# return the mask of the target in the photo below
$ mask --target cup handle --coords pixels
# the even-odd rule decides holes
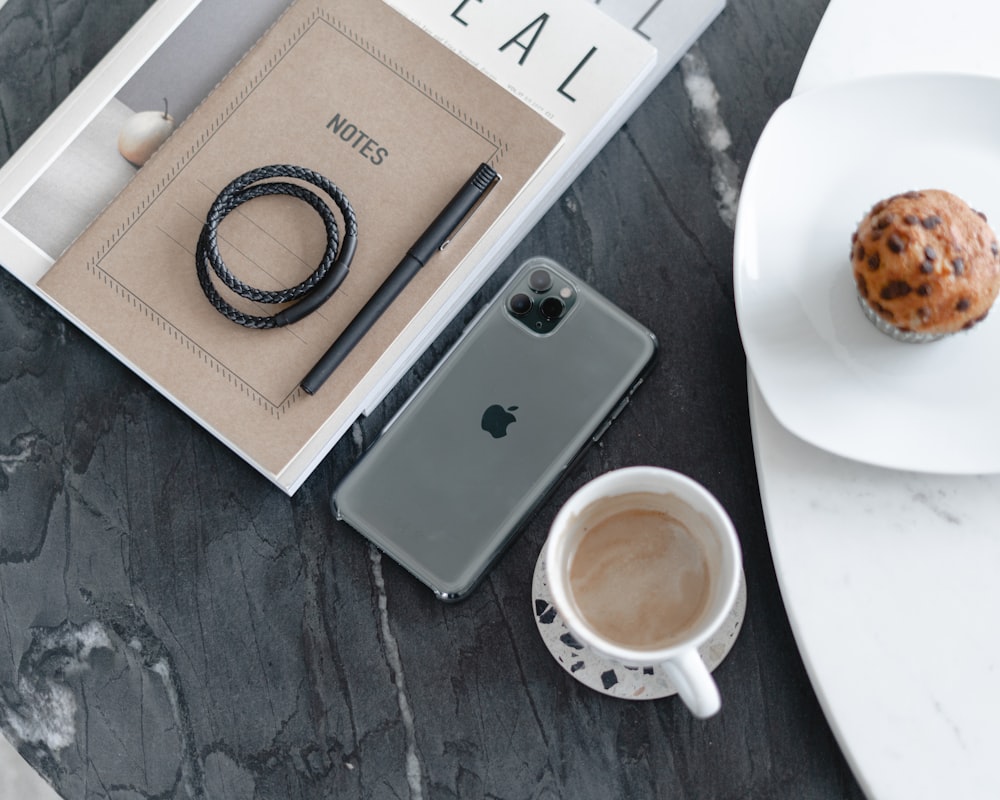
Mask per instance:
[[[699,718],[708,718],[717,713],[721,707],[721,699],[715,682],[696,649],[691,647],[673,659],[662,664],[665,673],[678,690],[679,696],[692,713]]]

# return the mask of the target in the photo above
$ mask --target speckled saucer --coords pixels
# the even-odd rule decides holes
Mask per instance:
[[[622,699],[647,700],[662,698],[676,694],[676,688],[659,667],[628,667],[595,654],[586,646],[576,641],[551,603],[551,596],[546,578],[543,548],[537,560],[532,583],[532,596],[537,627],[544,643],[558,663],[571,675],[586,686],[604,694]],[[709,671],[714,670],[729,653],[741,629],[746,607],[746,577],[742,577],[734,607],[718,632],[698,650]]]

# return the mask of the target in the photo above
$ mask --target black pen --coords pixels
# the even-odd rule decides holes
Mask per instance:
[[[300,383],[302,390],[313,395],[356,345],[412,278],[438,250],[442,248],[487,191],[499,177],[493,168],[483,163],[420,237],[332,345]]]

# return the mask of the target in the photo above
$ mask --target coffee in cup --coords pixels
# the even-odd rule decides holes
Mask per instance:
[[[608,473],[583,486],[560,511],[552,525],[546,548],[546,567],[553,603],[576,638],[607,658],[632,666],[661,665],[684,701],[698,717],[707,717],[719,710],[718,688],[696,650],[721,627],[735,602],[741,575],[739,542],[727,513],[709,492],[686,476],[657,467],[632,467]]]

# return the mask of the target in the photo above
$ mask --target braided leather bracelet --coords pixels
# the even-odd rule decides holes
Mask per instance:
[[[248,171],[234,180],[222,190],[211,206],[199,238],[196,253],[196,268],[202,290],[215,308],[232,321],[250,328],[261,329],[279,327],[298,321],[314,311],[332,295],[347,275],[357,245],[357,224],[354,211],[347,197],[336,185],[315,171],[294,165],[271,165]],[[282,194],[300,199],[312,206],[321,217],[326,231],[327,245],[322,260],[314,272],[298,285],[277,291],[266,291],[249,286],[234,276],[226,266],[218,250],[218,227],[227,215],[242,204],[259,196]],[[271,316],[257,316],[244,313],[227,302],[218,292],[209,273],[209,265],[223,283],[240,296],[258,302],[270,304],[290,302],[294,304]],[[279,177],[300,179],[317,187],[330,197],[341,211],[345,227],[343,242],[339,243],[339,231],[336,219],[327,203],[314,192],[298,184],[281,181],[260,182]]]

